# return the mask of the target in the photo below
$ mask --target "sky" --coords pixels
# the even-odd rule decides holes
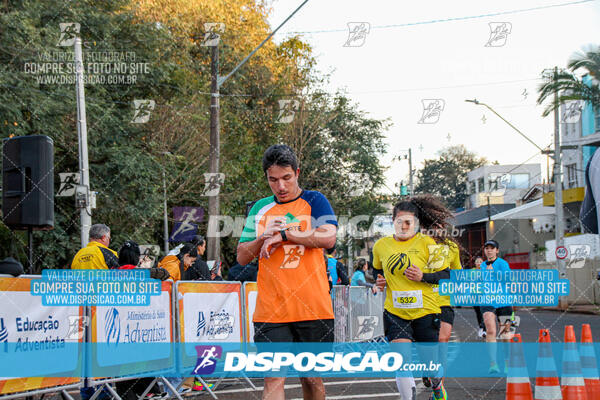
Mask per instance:
[[[328,90],[344,89],[353,101],[372,118],[390,119],[392,126],[386,133],[387,154],[380,162],[387,167],[386,180],[388,187],[393,188],[395,183],[407,179],[409,168],[406,160],[392,162],[392,158],[403,154],[412,147],[413,168],[420,168],[424,159],[435,158],[440,150],[450,145],[462,144],[478,155],[503,164],[539,163],[543,172],[542,180],[546,178],[546,156],[504,122],[485,108],[465,101],[474,98],[487,104],[543,148],[553,143],[553,116],[542,118],[543,107],[536,104],[542,70],[556,66],[565,68],[568,60],[574,53],[591,44],[600,44],[600,1],[538,0],[470,1],[423,1],[414,2],[391,0],[310,0],[281,29],[275,36],[277,43],[298,32],[313,47],[318,69],[332,74]],[[301,4],[303,0],[269,0],[272,10],[268,21],[274,29]],[[363,39],[358,38],[349,42],[349,23],[362,23],[367,32]],[[443,107],[438,117],[432,114],[423,119],[424,104],[436,99],[438,105]],[[496,29],[501,23],[506,37],[491,34],[490,23]]]

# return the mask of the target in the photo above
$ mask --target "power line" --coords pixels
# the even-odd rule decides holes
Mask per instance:
[[[596,1],[597,0],[582,0],[572,2],[549,5],[515,10],[503,11],[491,13],[469,16],[457,17],[414,22],[400,24],[380,25],[371,27],[371,29],[381,29],[398,28],[412,26],[432,24],[438,23],[458,21],[491,17],[495,16],[515,14],[520,13],[540,10],[566,6],[575,5]],[[342,29],[335,29],[311,31],[299,31],[283,32],[286,34],[304,34],[329,33],[348,32],[347,28]]]

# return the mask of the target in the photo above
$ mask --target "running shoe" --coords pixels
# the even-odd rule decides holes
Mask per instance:
[[[498,364],[495,363],[490,366],[488,374],[499,374],[500,372],[500,370]]]
[[[195,380],[192,389],[194,391],[202,391],[206,390],[206,387],[207,387],[211,389],[215,385],[211,383],[207,383],[206,386],[203,383],[197,380]]]
[[[483,328],[479,328],[478,333],[478,337],[483,338],[487,337],[486,336],[486,332]]]
[[[448,398],[447,393],[443,384],[443,382],[440,382],[440,384],[437,389],[433,389],[432,394],[430,398],[430,400],[448,400]]]

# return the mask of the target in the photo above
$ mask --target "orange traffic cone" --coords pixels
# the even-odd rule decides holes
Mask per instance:
[[[597,366],[596,356],[593,343],[591,328],[589,324],[583,324],[582,329],[580,351],[582,371],[587,392],[588,400],[600,400],[600,381]]]
[[[583,378],[581,366],[574,330],[572,325],[566,325],[564,333],[564,346],[562,368],[561,386],[563,398],[565,400],[588,400]]]
[[[538,357],[536,367],[536,374],[534,400],[562,400],[562,396],[561,389],[552,350],[549,331],[548,329],[541,329],[539,332],[539,342]]]
[[[507,384],[506,393],[506,400],[533,400],[532,391],[521,343],[522,343],[521,336],[520,334],[515,334],[511,339],[509,344],[510,356],[508,366]]]

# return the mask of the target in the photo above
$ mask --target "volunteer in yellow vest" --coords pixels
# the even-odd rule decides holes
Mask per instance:
[[[337,220],[329,202],[321,192],[301,189],[298,184],[300,171],[296,157],[292,149],[284,144],[268,147],[263,156],[263,169],[273,195],[257,201],[249,212],[237,251],[237,260],[240,265],[246,265],[259,256],[259,267],[257,279],[258,293],[253,320],[255,332],[254,342],[333,342],[333,314],[323,250],[335,247]],[[321,377],[301,377],[304,399],[325,399],[325,389]],[[285,398],[284,377],[265,377],[263,399],[281,399]]]
[[[90,227],[89,236],[89,241],[88,245],[77,252],[72,261],[71,266],[72,269],[119,269],[119,265],[117,253],[108,247],[110,243],[111,237],[110,228],[103,224],[95,224]]]
[[[395,234],[384,237],[377,241],[373,248],[373,263],[378,286],[382,290],[387,286],[383,318],[385,335],[390,342],[438,342],[441,311],[438,302],[438,297],[433,290],[433,284],[437,284],[440,279],[449,279],[449,272],[440,265],[441,272],[428,267],[430,256],[430,246],[435,246],[436,242],[430,237],[419,232],[420,220],[431,217],[428,211],[433,203],[432,196],[419,196],[397,203],[393,210],[393,219]],[[414,399],[416,394],[414,379],[410,377],[396,377],[397,385],[403,399]],[[446,400],[447,396],[441,376],[430,377],[432,385],[432,400]],[[431,271],[436,273],[423,273]]]

